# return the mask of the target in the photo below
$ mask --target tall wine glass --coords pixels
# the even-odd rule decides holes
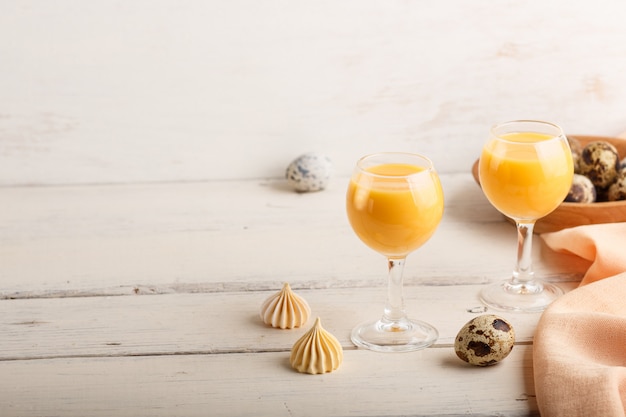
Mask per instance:
[[[443,215],[444,200],[440,181],[432,163],[428,158],[417,154],[401,153],[378,153],[361,158],[356,165],[347,192],[346,205],[349,222],[358,237],[368,246],[386,257],[388,261],[388,288],[387,301],[381,318],[359,325],[352,331],[351,339],[355,345],[376,351],[395,352],[418,350],[432,345],[438,338],[438,331],[430,324],[408,318],[404,308],[402,275],[406,257],[422,245],[433,235]]]
[[[573,175],[573,162],[567,138],[560,127],[548,122],[528,120],[519,120],[504,123],[492,127],[489,138],[483,148],[479,162],[479,178],[483,192],[492,205],[503,214],[515,221],[518,237],[517,263],[510,279],[485,287],[480,294],[481,299],[486,305],[502,310],[533,312],[542,311],[564,292],[557,286],[535,278],[532,266],[532,250],[533,228],[536,221],[556,209],[566,196],[571,186]]]

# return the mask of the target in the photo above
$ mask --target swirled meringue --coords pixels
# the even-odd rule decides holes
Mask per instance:
[[[288,283],[284,283],[283,288],[278,292],[267,298],[262,304],[260,314],[265,324],[271,325],[272,327],[284,329],[290,329],[302,326],[307,321],[310,314],[310,308],[306,300],[294,293]]]
[[[293,368],[302,373],[317,374],[335,371],[343,361],[343,350],[340,344],[336,338],[322,327],[320,318],[318,317],[315,322],[314,326],[297,341],[293,346],[291,351],[290,362]]]

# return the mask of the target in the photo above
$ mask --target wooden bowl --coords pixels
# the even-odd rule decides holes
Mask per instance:
[[[624,201],[585,203],[580,203],[562,202],[553,212],[537,221],[533,231],[537,234],[556,231],[567,228],[582,225],[618,222],[626,222],[626,200]],[[617,148],[620,158],[626,157],[626,139],[611,137],[595,136],[571,135],[571,137],[578,139],[582,146],[593,141],[605,141],[611,143]],[[472,168],[472,173],[476,182],[480,185],[478,173],[478,160],[476,160]],[[514,223],[513,219],[506,219]]]

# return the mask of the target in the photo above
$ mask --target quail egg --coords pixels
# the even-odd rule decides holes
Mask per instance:
[[[583,175],[579,174],[574,174],[572,184],[568,193],[564,201],[568,202],[585,203],[592,203],[596,201],[596,195],[597,197],[596,189],[590,179]]]
[[[506,320],[495,315],[486,314],[475,317],[464,325],[457,334],[454,345],[455,351],[458,357],[469,364],[477,366],[487,366],[495,364],[507,357],[513,348],[515,340],[515,332],[513,326]]]
[[[332,164],[330,160],[327,156],[317,153],[305,153],[294,160],[289,164],[286,170],[285,176],[289,184],[298,192],[306,192],[323,190],[329,183],[332,172]]]
[[[617,149],[610,143],[603,141],[595,141],[586,145],[582,151],[579,163],[579,169],[580,173],[588,177],[597,188],[606,188],[612,183],[617,175],[617,171],[620,163]]]
[[[626,168],[622,168],[619,172],[617,177],[615,181],[609,186],[607,193],[607,197],[608,201],[617,201],[626,200]]]

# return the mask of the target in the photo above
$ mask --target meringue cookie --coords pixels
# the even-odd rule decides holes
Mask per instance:
[[[340,344],[336,338],[322,327],[320,318],[318,317],[313,327],[298,340],[293,346],[291,351],[290,362],[293,368],[302,373],[317,374],[322,374],[336,370],[343,361],[343,350]]]
[[[276,328],[289,329],[299,327],[306,323],[310,314],[310,308],[306,300],[294,293],[288,283],[284,283],[283,288],[278,292],[267,298],[262,304],[260,315],[264,323]]]

